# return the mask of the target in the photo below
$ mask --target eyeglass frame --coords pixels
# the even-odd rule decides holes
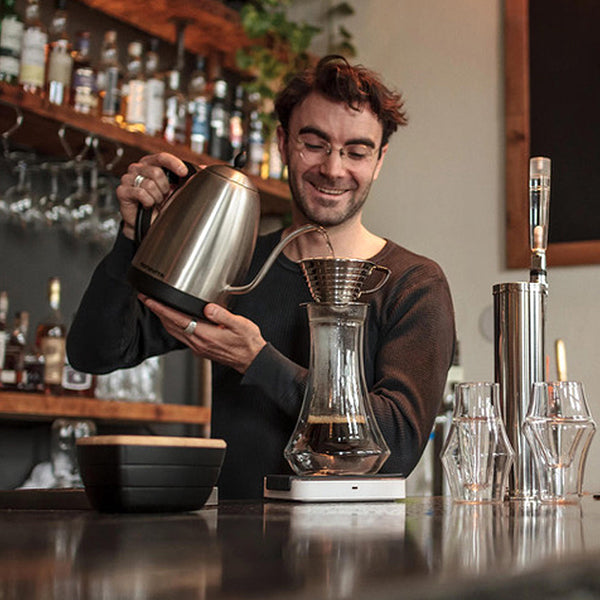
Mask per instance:
[[[320,158],[313,166],[324,163],[334,150],[338,152],[343,163],[352,165],[356,167],[361,167],[371,163],[372,158],[376,156],[378,161],[381,156],[382,146],[371,145],[371,140],[352,141],[348,142],[336,149],[327,139],[325,135],[319,130],[312,128],[303,128],[297,135],[293,135],[287,130],[286,135],[290,138],[300,147],[299,155],[305,162],[309,163],[313,162],[303,154],[303,150],[307,150],[307,142],[301,139],[299,135],[314,135],[322,141],[325,151],[322,155],[320,151],[312,151],[314,156]],[[353,159],[349,156],[347,148],[353,146],[361,146],[373,153],[358,159]]]

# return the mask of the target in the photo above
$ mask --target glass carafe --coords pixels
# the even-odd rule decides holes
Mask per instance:
[[[310,360],[308,378],[303,404],[295,429],[283,454],[298,475],[360,475],[377,473],[390,453],[373,414],[369,399],[364,375],[363,352],[363,335],[368,305],[361,303],[336,304],[324,303],[312,303],[307,305],[311,339]]]

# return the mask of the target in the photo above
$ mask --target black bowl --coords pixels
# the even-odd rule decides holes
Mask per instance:
[[[77,442],[77,453],[80,471],[87,496],[92,506],[100,512],[173,512],[194,510],[203,507],[218,479],[226,448],[224,440],[181,437],[115,435],[80,438]]]

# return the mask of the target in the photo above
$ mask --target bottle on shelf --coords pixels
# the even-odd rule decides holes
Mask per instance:
[[[47,31],[40,17],[40,9],[39,0],[27,0],[25,11],[25,22],[20,62],[19,83],[25,92],[35,94],[42,94],[44,90],[46,69],[46,46],[48,39]]]
[[[73,58],[73,68],[71,86],[71,104],[75,111],[84,114],[93,114],[97,103],[96,86],[96,77],[95,70],[91,64],[90,51],[90,47],[91,35],[89,31],[79,31],[77,34]]]
[[[1,374],[4,364],[4,360],[7,342],[8,330],[7,319],[9,302],[8,297],[8,293],[5,291],[1,291],[0,294],[0,388],[2,387],[1,382]]]
[[[143,71],[143,47],[142,43],[138,41],[129,43],[125,78],[121,90],[120,125],[129,131],[145,133],[146,104],[146,83]]]
[[[0,374],[0,381],[4,390],[18,390],[23,378],[25,349],[27,332],[29,321],[29,314],[24,311],[16,313],[12,331],[7,341],[6,345],[3,368]]]
[[[35,344],[43,358],[44,364],[44,389],[47,393],[60,394],[62,390],[62,373],[64,365],[66,352],[66,327],[60,311],[60,302],[61,286],[59,277],[51,277],[48,283],[48,291],[49,311],[47,316],[37,325]]]
[[[208,93],[205,66],[205,58],[199,55],[196,60],[196,67],[191,76],[188,90],[190,122],[190,146],[193,151],[199,153],[207,153],[210,133],[210,102]]]
[[[243,121],[244,117],[244,88],[240,85],[236,85],[233,104],[229,119],[229,142],[231,150],[231,158],[234,159],[241,152],[244,142],[244,125]]]
[[[62,375],[62,394],[67,396],[90,397],[95,397],[96,377],[92,374],[80,372],[71,366],[66,355]]]
[[[120,106],[120,90],[122,73],[122,69],[119,60],[117,41],[117,32],[113,30],[109,30],[105,32],[101,49],[96,82],[98,93],[99,115],[102,120],[108,122],[115,122],[119,114]]]
[[[187,120],[188,104],[186,96],[182,91],[182,72],[184,64],[185,44],[184,46],[185,21],[179,21],[176,23],[177,29],[177,56],[175,65],[167,74],[167,90],[165,96],[165,118],[163,130],[163,138],[170,143],[177,143],[186,144],[187,140]]]
[[[27,342],[28,334],[29,319],[27,319],[27,323],[24,329],[24,333],[26,341],[23,358],[23,375],[18,386],[19,391],[34,393],[39,393],[44,391],[44,376],[45,370],[44,357],[35,344],[31,344]]]
[[[15,4],[16,0],[4,0],[2,14],[0,22],[0,81],[12,84],[17,84],[19,79],[20,61],[24,29],[24,24],[15,10]]]
[[[164,79],[159,72],[159,67],[160,61],[158,51],[159,40],[153,37],[150,42],[150,46],[145,56],[144,67],[146,82],[146,94],[145,121],[146,133],[153,136],[162,134],[163,123],[164,119],[165,85]]]
[[[65,7],[66,0],[58,0],[49,28],[49,48],[46,83],[46,95],[50,103],[60,105],[69,105],[71,80],[73,68],[73,58],[71,52],[71,46],[67,31],[67,20],[68,16]]]
[[[246,171],[252,175],[260,176],[263,169],[265,150],[264,128],[258,108],[258,96],[254,93],[249,100],[252,106],[249,117],[248,130],[248,156],[246,166]]]
[[[227,104],[228,88],[227,80],[223,76],[219,67],[217,76],[214,81],[213,97],[210,118],[210,136],[208,153],[213,157],[221,160],[228,161],[231,159],[231,149],[229,135],[229,112]]]

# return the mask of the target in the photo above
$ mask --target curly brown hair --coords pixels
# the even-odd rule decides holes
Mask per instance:
[[[351,65],[344,57],[337,55],[328,55],[321,59],[314,69],[309,69],[295,75],[279,93],[275,100],[275,111],[283,128],[287,133],[290,118],[294,108],[298,105],[312,92],[317,92],[332,100],[345,103],[354,110],[360,110],[366,103],[383,126],[382,147],[386,145],[391,135],[400,126],[406,125],[408,121],[401,94],[391,90],[384,85],[377,74],[361,65]]]

